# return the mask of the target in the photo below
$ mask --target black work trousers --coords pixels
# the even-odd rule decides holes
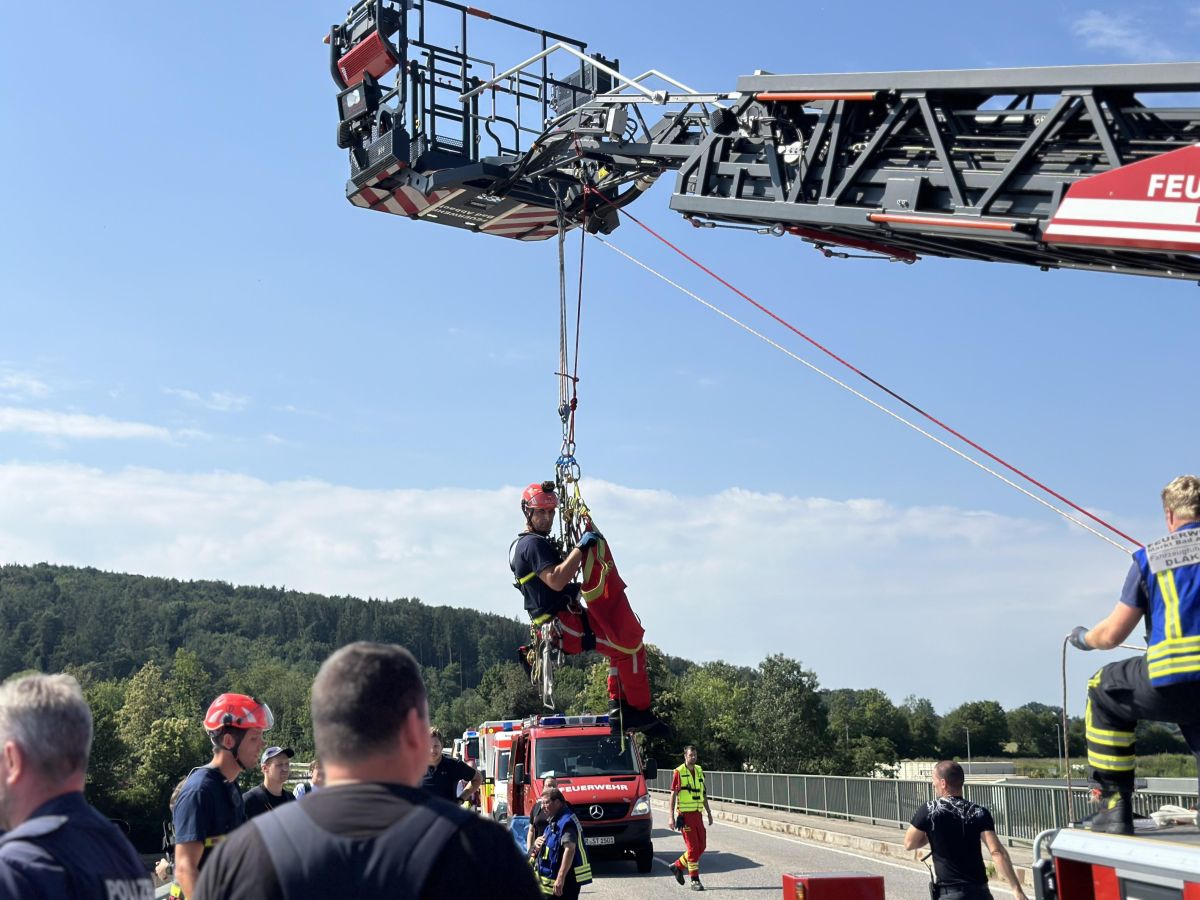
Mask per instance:
[[[1134,732],[1139,721],[1146,720],[1177,724],[1196,759],[1200,776],[1200,680],[1154,688],[1149,679],[1145,657],[1138,656],[1106,665],[1089,680],[1086,726],[1088,755],[1093,778],[1104,792],[1128,793],[1133,791],[1136,759]]]

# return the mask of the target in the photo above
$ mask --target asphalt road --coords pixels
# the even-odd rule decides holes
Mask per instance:
[[[824,872],[864,872],[884,876],[886,900],[928,900],[928,877],[924,869],[799,840],[791,837],[718,821],[708,831],[708,848],[701,861],[701,879],[708,892],[755,892],[755,896],[771,900],[782,897],[782,877],[784,873]],[[583,889],[582,896],[621,898],[627,900],[689,894],[687,886],[679,887],[666,867],[683,852],[682,838],[667,828],[656,826],[653,832],[655,859],[653,873],[637,875],[633,860],[599,859],[593,860],[594,882]],[[1007,900],[1008,896],[1003,890],[997,897]]]

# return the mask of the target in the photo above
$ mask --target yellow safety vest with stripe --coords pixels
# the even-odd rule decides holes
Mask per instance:
[[[1200,680],[1200,526],[1190,524],[1132,554],[1149,595],[1147,612],[1147,665],[1150,681],[1155,687]]]
[[[696,764],[693,771],[689,771],[687,764],[682,764],[675,770],[678,774],[680,783],[680,790],[677,802],[677,810],[682,813],[704,810],[705,801],[704,775],[702,768]]]
[[[584,844],[582,827],[573,812],[568,809],[562,812],[559,817],[548,824],[544,833],[546,839],[537,862],[536,868],[542,893],[546,895],[553,895],[555,883],[561,863],[563,846],[562,842],[563,832],[567,824],[574,822],[577,840],[572,866],[577,884],[581,886],[592,882],[592,872]]]

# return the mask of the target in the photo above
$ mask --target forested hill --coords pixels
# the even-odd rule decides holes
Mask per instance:
[[[399,643],[411,650],[423,666],[440,669],[457,663],[462,686],[477,685],[484,672],[502,660],[512,660],[514,648],[527,639],[527,627],[515,619],[461,608],[427,606],[415,598],[381,600],[303,593],[282,588],[240,587],[217,581],[182,581],[44,564],[0,566],[0,679],[21,670],[61,671],[68,668],[99,680],[128,678],[150,660],[167,665],[181,646],[193,651],[218,682],[230,670],[243,670],[251,660],[271,659],[293,664],[318,664],[334,649],[355,639]]]

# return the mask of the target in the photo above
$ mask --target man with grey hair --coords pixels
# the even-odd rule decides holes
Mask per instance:
[[[121,832],[86,802],[83,792],[92,738],[92,717],[77,680],[70,676],[37,674],[7,681],[0,688],[0,827],[6,831],[0,842],[0,900],[115,898],[122,900],[152,900],[154,889],[148,870]]]
[[[200,874],[196,900],[295,900],[299,898],[351,896],[358,900],[406,897],[422,900],[490,894],[515,900],[536,900],[541,896],[532,874],[509,835],[499,826],[420,789],[427,768],[430,746],[426,693],[417,662],[404,647],[359,641],[338,650],[323,663],[313,684],[311,706],[314,741],[326,773],[325,786],[301,802],[285,805],[254,819],[221,844]]]
[[[1100,793],[1100,808],[1089,825],[1093,831],[1128,834],[1134,832],[1132,802],[1136,764],[1135,729],[1140,720],[1177,723],[1200,768],[1200,477],[1186,475],[1175,478],[1162,491],[1161,498],[1168,535],[1136,551],[1115,610],[1092,629],[1078,625],[1067,637],[1077,650],[1112,649],[1123,643],[1144,616],[1147,653],[1105,665],[1090,679],[1085,719],[1089,765]]]

